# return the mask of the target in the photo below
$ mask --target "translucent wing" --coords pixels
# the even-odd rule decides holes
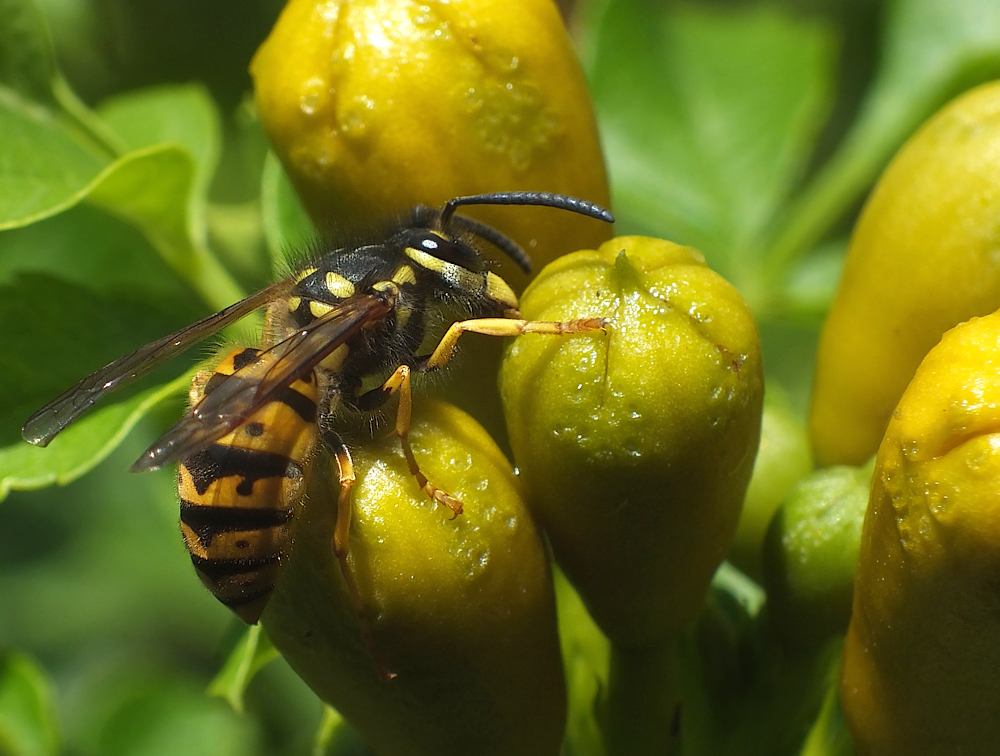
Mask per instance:
[[[347,341],[363,326],[389,312],[394,303],[374,295],[364,294],[349,298],[337,307],[258,356],[257,360],[234,373],[220,383],[139,458],[132,467],[131,471],[149,471],[186,458],[237,428],[259,409],[271,401],[293,381],[305,375],[326,357]]]
[[[109,392],[125,387],[163,363],[228,325],[265,306],[288,291],[291,282],[285,280],[272,285],[206,318],[158,340],[116,360],[85,378],[36,412],[26,421],[22,429],[22,437],[31,444],[44,447],[60,432],[73,422]]]

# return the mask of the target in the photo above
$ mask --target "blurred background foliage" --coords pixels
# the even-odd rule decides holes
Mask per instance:
[[[248,62],[281,9],[281,0],[176,0],[36,0],[54,44],[58,67],[75,96],[14,76],[30,51],[11,25],[0,40],[0,169],[0,305],[4,347],[0,360],[0,490],[12,489],[0,510],[0,754],[298,754],[312,751],[315,732],[335,729],[315,698],[281,661],[266,665],[245,691],[245,715],[204,692],[243,631],[194,578],[178,533],[172,471],[130,477],[123,470],[180,411],[179,397],[158,405],[118,447],[119,439],[158,397],[160,389],[138,393],[80,430],[87,452],[42,470],[27,460],[18,430],[25,417],[59,390],[113,357],[221,306],[268,281],[277,234],[274,171],[249,102]],[[916,125],[956,92],[1000,73],[1000,14],[982,0],[686,0],[592,0],[563,8],[592,85],[612,183],[618,233],[645,233],[696,246],[749,300],[761,324],[769,391],[799,423],[806,409],[818,328],[834,290],[851,222],[879,170]],[[695,645],[715,633],[732,640],[752,606],[730,607],[733,595],[762,597],[742,576],[727,577],[743,586],[714,593]],[[177,176],[175,195],[160,197],[173,216],[128,204],[135,187],[150,175]],[[65,134],[85,133],[83,152],[61,153],[61,141],[24,128],[38,108],[49,108]],[[25,164],[48,169],[58,196],[31,209],[42,184],[9,180]],[[717,733],[720,754],[751,733],[753,708],[731,731]],[[183,276],[191,260],[219,267],[201,290]],[[0,26],[34,7],[24,0],[0,0]],[[797,753],[806,731],[793,731],[775,752]],[[795,678],[826,674],[823,662],[782,678],[793,691]],[[719,664],[699,673],[728,685]],[[181,146],[156,147],[158,128]],[[28,164],[17,162],[21,142],[34,151]],[[565,633],[565,649],[588,642]],[[340,738],[339,754],[361,748]],[[74,348],[53,350],[68,334]],[[823,739],[814,729],[806,749]]]

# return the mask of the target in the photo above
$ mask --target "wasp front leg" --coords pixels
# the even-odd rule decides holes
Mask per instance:
[[[607,321],[603,318],[588,318],[565,321],[531,321],[518,318],[477,318],[453,323],[432,353],[421,366],[422,371],[436,370],[446,364],[452,355],[459,337],[464,333],[468,332],[501,337],[512,337],[530,333],[553,335],[566,335],[584,333],[607,329]]]

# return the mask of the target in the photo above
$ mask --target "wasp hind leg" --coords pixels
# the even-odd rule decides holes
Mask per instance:
[[[397,676],[387,668],[380,650],[375,640],[371,624],[366,612],[354,574],[347,559],[350,527],[352,516],[352,491],[356,478],[353,462],[348,448],[340,436],[333,431],[324,431],[321,435],[323,443],[337,463],[339,478],[339,493],[337,505],[337,515],[333,538],[333,550],[339,564],[348,592],[352,607],[358,619],[362,640],[377,669],[380,679],[387,681]]]

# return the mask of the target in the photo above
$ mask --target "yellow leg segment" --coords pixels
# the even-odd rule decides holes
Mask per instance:
[[[389,392],[400,394],[394,430],[394,434],[399,438],[410,473],[414,476],[418,484],[433,500],[451,510],[454,514],[453,519],[462,513],[463,503],[430,483],[420,469],[408,440],[408,433],[410,425],[412,406],[410,375],[410,367],[401,364],[383,384],[382,388]]]
[[[360,591],[347,559],[350,526],[352,515],[352,501],[351,494],[356,478],[354,466],[349,450],[340,437],[335,434],[329,434],[325,440],[338,465],[340,492],[338,498],[337,520],[334,531],[333,546],[334,552],[347,588],[352,607],[358,619],[363,642],[376,667],[379,676],[384,682],[393,679],[397,675],[388,669],[377,644],[361,598]]]
[[[559,322],[553,321],[532,321],[508,318],[481,318],[456,322],[450,327],[433,352],[426,365],[426,369],[430,370],[442,367],[451,357],[459,337],[464,333],[469,332],[501,337],[514,336],[530,333],[553,335],[563,335],[589,332],[606,329],[607,321],[602,318],[590,318]]]

